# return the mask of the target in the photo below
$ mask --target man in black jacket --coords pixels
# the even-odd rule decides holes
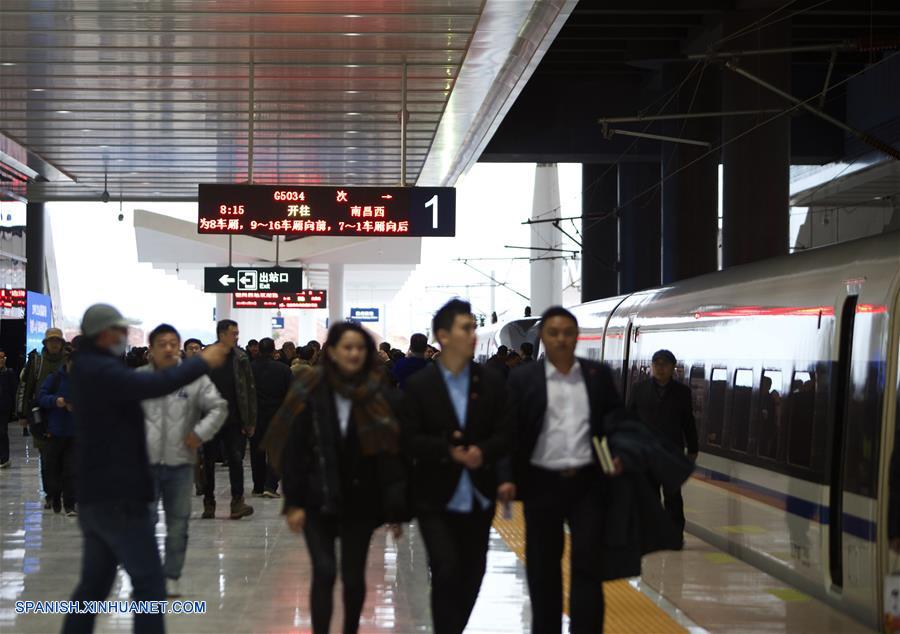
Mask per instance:
[[[673,379],[676,362],[674,354],[668,350],[658,350],[651,359],[653,376],[635,385],[630,394],[628,411],[632,418],[641,420],[657,433],[670,440],[680,452],[684,453],[686,445],[688,457],[691,461],[696,461],[698,450],[698,435],[694,419],[690,387]],[[664,505],[672,520],[683,534],[685,523],[681,490],[662,487]]]
[[[557,305],[545,311],[540,322],[540,333],[546,356],[542,361],[518,366],[511,374],[507,387],[510,395],[509,406],[516,439],[512,462],[516,492],[523,501],[526,527],[526,569],[532,608],[532,631],[536,634],[560,633],[563,607],[561,565],[564,543],[564,523],[568,523],[571,537],[570,565],[571,571],[570,608],[572,634],[597,634],[603,631],[604,602],[601,571],[597,564],[600,556],[609,481],[598,465],[592,439],[605,437],[605,418],[623,407],[610,371],[605,365],[574,356],[579,329],[575,315]],[[623,469],[617,457],[613,462],[616,476]]]
[[[253,514],[254,509],[244,501],[244,472],[243,463],[247,438],[253,437],[257,423],[257,403],[256,389],[249,356],[238,347],[239,329],[237,322],[229,319],[219,320],[216,328],[218,343],[230,349],[224,365],[210,373],[210,377],[221,395],[228,403],[228,418],[214,438],[203,446],[205,488],[204,493],[204,509],[200,519],[211,519],[215,517],[216,506],[215,493],[215,461],[218,447],[223,448],[227,460],[232,497],[229,517],[236,520]]]
[[[251,365],[256,389],[257,407],[257,429],[250,439],[251,457],[251,466],[254,496],[277,498],[282,497],[277,493],[278,478],[268,465],[265,451],[259,446],[266,433],[270,421],[284,400],[293,377],[291,370],[288,366],[274,359],[275,345],[273,339],[266,337],[258,342],[258,355]]]
[[[161,601],[165,599],[165,585],[153,524],[150,519],[154,490],[148,459],[142,400],[164,396],[194,381],[212,368],[223,365],[227,351],[222,345],[210,346],[194,358],[174,367],[156,372],[138,372],[128,369],[122,361],[126,349],[128,321],[112,306],[99,303],[86,310],[82,322],[84,341],[74,362],[70,380],[76,431],[76,448],[78,516],[83,538],[81,578],[72,598],[75,602],[105,600],[116,578],[118,564],[122,564],[132,581],[134,598],[138,601]],[[64,634],[92,632],[94,623],[94,614],[67,614],[63,628]],[[163,614],[135,614],[135,631],[164,632]]]
[[[506,456],[509,446],[504,379],[491,369],[481,367],[472,361],[476,342],[474,315],[468,302],[453,299],[437,312],[433,321],[433,331],[442,348],[438,362],[429,365],[407,380],[402,418],[404,447],[414,461],[413,488],[419,527],[426,545],[432,578],[431,606],[435,634],[462,634],[477,598],[485,570],[488,542],[499,482],[509,478],[498,478],[497,463]]]

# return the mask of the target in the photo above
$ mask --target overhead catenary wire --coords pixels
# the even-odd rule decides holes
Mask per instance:
[[[493,275],[484,272],[472,265],[465,259],[456,259],[455,261],[460,262],[478,273],[486,277],[499,286],[501,286],[530,302],[530,297],[527,296],[515,289],[506,282],[502,282]]]
[[[790,106],[779,113],[770,117],[712,148],[663,177],[655,184],[643,190],[625,202],[620,204],[612,211],[601,214],[589,227],[594,226],[605,219],[618,214],[622,208],[641,197],[653,192],[671,178],[699,162],[718,152],[723,148],[766,125],[816,100],[821,96],[819,92],[810,97]],[[895,57],[900,53],[896,52],[884,57],[880,60],[832,85],[830,90],[848,82],[890,59]]]
[[[504,248],[511,249],[516,249],[533,250],[555,252],[572,253],[577,255],[578,251],[573,249],[568,249],[548,247],[518,246],[504,245]]]
[[[767,22],[767,20],[796,4],[798,0],[789,0],[784,4],[778,7],[764,16],[709,45],[708,51],[712,52],[722,44],[736,38],[792,18],[819,7],[834,0],[824,0],[772,20]],[[644,113],[650,111],[660,101],[665,101],[656,112],[656,116],[661,115],[671,102],[699,68],[708,65],[710,61],[709,55],[696,60],[683,79],[675,86],[657,97],[638,113]],[[609,172],[614,167],[632,151],[639,142],[636,138],[610,163],[608,168],[587,185],[583,185],[579,193],[582,197],[595,187]],[[532,215],[541,216],[561,209],[562,205]],[[652,121],[641,130],[646,132],[652,125]],[[573,220],[580,217],[569,217]]]

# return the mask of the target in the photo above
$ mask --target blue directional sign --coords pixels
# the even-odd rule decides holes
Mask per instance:
[[[285,327],[285,322],[284,317],[274,316],[276,317],[272,317],[272,330],[283,330]]]
[[[380,308],[351,308],[350,311],[349,319],[358,322],[378,322],[380,319]]]
[[[52,304],[50,296],[30,291],[27,291],[26,310],[26,355],[35,349],[39,354],[43,347],[43,339],[46,330],[52,326]]]

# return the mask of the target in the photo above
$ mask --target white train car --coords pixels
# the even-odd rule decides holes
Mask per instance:
[[[880,627],[882,582],[894,562],[888,548],[887,515],[889,466],[899,420],[898,365],[900,358],[900,234],[893,233],[735,268],[635,294],[584,304],[573,309],[582,327],[578,355],[605,361],[615,370],[626,399],[630,385],[647,375],[654,350],[668,348],[678,357],[677,375],[692,387],[701,450],[697,471],[684,490],[688,530],[807,592],[834,604],[872,627]]]
[[[511,350],[518,350],[522,343],[527,341],[533,343],[537,351],[538,336],[536,330],[537,318],[523,318],[489,325],[478,329],[475,356],[475,360],[479,363],[484,363],[496,353],[500,345],[504,345]]]

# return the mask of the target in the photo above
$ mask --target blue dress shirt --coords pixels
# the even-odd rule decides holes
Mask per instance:
[[[461,429],[465,429],[468,401],[469,397],[470,369],[468,363],[459,374],[455,375],[438,361],[438,365]],[[453,496],[447,505],[446,510],[459,513],[468,513],[473,511],[473,498],[477,500],[482,509],[487,509],[490,503],[473,485],[468,470],[464,468],[457,487]]]

